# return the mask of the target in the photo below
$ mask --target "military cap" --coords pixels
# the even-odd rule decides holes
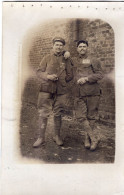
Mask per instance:
[[[54,43],[57,41],[64,43],[62,44],[65,45],[65,40],[63,38],[59,37],[55,37],[53,40],[53,44]]]
[[[84,40],[80,40],[77,42],[77,46],[78,48],[79,44],[83,43],[87,45],[88,47],[88,41]]]

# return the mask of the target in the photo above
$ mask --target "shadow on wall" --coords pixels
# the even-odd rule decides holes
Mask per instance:
[[[35,74],[35,72],[38,67],[40,62],[44,55],[49,54],[52,47],[52,40],[55,36],[59,36],[63,37],[66,41],[66,50],[69,50],[72,56],[77,56],[76,47],[76,41],[82,39],[86,39],[89,44],[89,55],[96,58],[100,60],[103,70],[105,74],[105,77],[100,83],[102,90],[102,95],[99,110],[100,116],[100,120],[109,122],[114,124],[115,120],[115,99],[114,74],[115,54],[114,37],[114,33],[112,27],[107,23],[99,19],[95,20],[83,19],[72,19],[58,20],[59,19],[52,21],[52,20],[45,24],[44,25],[40,24],[36,29],[32,29],[29,37],[28,34],[23,43],[23,52],[22,57],[27,59],[27,65],[34,73],[28,77],[24,80],[25,85],[22,94],[22,107],[24,102],[26,102],[35,106],[37,105],[37,99],[40,83]],[[71,82],[68,87],[70,92],[69,96],[70,98],[69,102],[73,103],[72,99],[73,95],[70,89],[74,82]],[[23,64],[22,71],[22,76],[25,71],[24,62]],[[72,105],[69,105],[69,109],[73,110]]]

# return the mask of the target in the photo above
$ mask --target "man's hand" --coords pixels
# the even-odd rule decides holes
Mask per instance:
[[[70,52],[66,51],[64,54],[64,58],[67,59],[70,57]]]
[[[55,74],[51,74],[53,75],[47,75],[47,79],[53,81],[57,81],[58,79],[57,75]]]
[[[77,82],[77,84],[78,84],[82,85],[88,81],[88,77],[84,77],[80,78]]]

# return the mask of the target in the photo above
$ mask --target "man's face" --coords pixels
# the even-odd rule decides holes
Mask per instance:
[[[84,43],[80,43],[77,48],[78,53],[82,55],[86,54],[87,52],[88,46]]]
[[[58,41],[56,41],[53,46],[53,51],[56,53],[61,53],[63,50],[64,46],[62,42]]]

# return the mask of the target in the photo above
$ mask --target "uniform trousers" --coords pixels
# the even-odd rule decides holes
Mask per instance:
[[[76,97],[74,102],[75,112],[75,117],[81,122],[84,127],[84,129],[89,136],[92,137],[94,136],[92,130],[94,129],[95,132],[94,126],[96,121],[97,120],[99,119],[98,115],[98,111],[100,96],[96,95],[98,96],[88,96],[80,97]]]
[[[37,104],[39,117],[38,124],[39,130],[38,132],[39,136],[43,137],[44,136],[47,124],[48,117],[53,113],[54,115],[54,122],[55,128],[58,134],[58,132],[61,126],[61,116],[65,105],[67,100],[66,99],[66,94],[60,95],[49,93],[44,92],[40,92],[38,98],[38,102]]]

